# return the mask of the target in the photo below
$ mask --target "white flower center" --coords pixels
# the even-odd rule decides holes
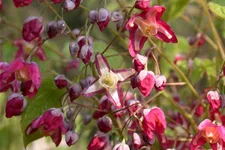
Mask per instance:
[[[100,78],[100,80],[99,80],[101,85],[106,88],[108,89],[112,89],[115,88],[116,84],[117,86],[118,79],[117,75],[115,73],[111,72],[105,72],[107,73],[103,73]]]

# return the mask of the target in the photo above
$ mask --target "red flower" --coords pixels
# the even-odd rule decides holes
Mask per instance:
[[[99,150],[110,150],[111,148],[111,146],[107,135],[103,133],[99,132],[96,134],[95,135],[89,143],[88,147],[86,148],[89,150],[96,150],[94,149]]]
[[[150,0],[136,0],[135,4],[135,8],[143,10],[147,9],[150,3]]]
[[[11,94],[8,98],[8,100],[6,104],[6,116],[7,118],[11,118],[13,116],[17,116],[21,114],[25,108],[27,104],[27,103],[26,99],[23,96],[23,95],[16,93]]]
[[[15,57],[16,59],[18,58],[22,58],[26,60],[30,54],[30,53],[32,49],[35,45],[34,42],[26,42],[26,41],[22,39],[17,39],[19,40],[15,40],[13,43],[14,45],[18,47],[18,49]],[[46,60],[46,56],[45,52],[41,46],[39,44],[38,49],[35,54],[35,56],[36,56],[42,61]],[[37,40],[36,42],[38,42]]]
[[[154,139],[154,134],[156,134],[159,139],[159,140],[161,143],[165,143],[166,141],[165,142],[163,138],[164,136],[164,132],[166,128],[166,121],[165,116],[163,112],[160,108],[156,107],[151,108],[153,109],[144,109],[143,112],[143,120],[142,124],[144,131],[144,132],[147,136],[150,141],[153,141]]]
[[[26,19],[25,19],[22,32],[23,38],[25,41],[29,42],[39,37],[40,37],[41,32],[43,28],[42,19],[38,17],[32,16],[30,17],[29,17]]]
[[[112,128],[112,124],[113,126],[111,118],[107,116],[103,116],[102,118],[99,118],[97,122],[98,128],[101,132],[105,133],[109,132]]]
[[[177,39],[174,33],[171,29],[169,25],[167,23],[160,19],[162,15],[165,10],[165,7],[161,6],[154,6],[148,8],[144,11],[139,14],[132,16],[126,25],[127,31],[128,29],[130,33],[129,42],[129,51],[131,56],[134,57],[142,49],[145,42],[150,36],[154,36],[159,39],[165,42],[170,43],[177,43]]]
[[[221,98],[218,92],[216,91],[209,91],[207,94],[207,98],[210,104],[210,108],[212,112],[213,110],[213,112],[218,111],[219,107],[220,109],[221,103]]]
[[[137,72],[141,72],[139,71],[144,70],[145,66],[147,63],[148,58],[144,56],[137,54],[135,58],[133,60],[133,67]]]
[[[32,2],[32,0],[13,0],[14,5],[17,7],[23,7],[31,4]]]
[[[0,91],[2,91],[6,90],[11,87],[9,85],[16,80],[21,82],[21,90],[23,95],[26,96],[28,95],[29,98],[31,98],[36,94],[38,89],[39,89],[41,82],[41,78],[38,66],[35,62],[26,62],[20,59],[15,59],[0,75]]]
[[[38,117],[34,120],[33,120],[31,124],[29,124],[26,130],[26,134],[28,135],[32,134],[37,131],[39,130],[41,134],[45,135],[46,136],[51,136],[52,139],[54,143],[55,143],[57,147],[61,141],[62,136],[63,135],[61,134],[66,132],[66,128],[64,126],[64,119],[63,114],[60,109],[54,108],[50,108],[52,109],[47,110],[44,114]]]
[[[190,148],[191,150],[195,150],[197,149],[206,143],[209,143],[211,146],[213,150],[217,150],[217,146],[222,147],[220,148],[225,148],[225,127],[221,125],[219,125],[213,124],[211,120],[207,119],[206,119],[200,123],[197,129],[198,129],[198,133],[194,136],[190,144]]]

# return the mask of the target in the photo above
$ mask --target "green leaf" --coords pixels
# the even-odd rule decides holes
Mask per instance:
[[[225,19],[225,1],[223,0],[213,0],[208,3],[209,8],[213,14],[217,16],[218,17],[223,18],[221,19]]]
[[[61,106],[61,98],[65,92],[65,90],[60,90],[56,87],[54,83],[53,78],[48,78],[44,80],[43,79],[42,84],[37,94],[32,100],[28,100],[28,104],[26,110],[22,113],[21,127],[23,135],[24,146],[26,147],[29,143],[37,139],[42,137],[39,132],[37,132],[28,136],[26,135],[25,131],[28,125],[36,118],[42,114],[47,110],[50,108],[55,107],[57,108]]]

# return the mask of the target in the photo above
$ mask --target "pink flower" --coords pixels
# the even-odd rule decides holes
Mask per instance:
[[[133,67],[137,72],[141,72],[139,71],[144,70],[145,66],[147,63],[148,58],[144,56],[137,54],[135,58],[133,60]]]
[[[98,79],[94,82],[87,88],[83,90],[83,95],[86,96],[91,96],[97,94],[95,93],[100,93],[105,92],[109,101],[116,107],[118,108],[122,108],[122,98],[123,96],[120,85],[120,82],[124,81],[128,78],[132,76],[135,72],[135,70],[133,69],[126,69],[114,71],[110,69],[109,65],[104,56],[100,54],[97,54],[95,60],[96,67],[98,71],[99,75],[99,79]]]
[[[111,148],[111,146],[107,135],[103,133],[99,132],[96,134],[95,135],[89,143],[88,147],[86,148],[89,150],[96,150],[94,149],[99,150],[110,150]]]
[[[15,57],[16,59],[18,58],[22,58],[26,60],[30,54],[30,53],[32,49],[35,45],[34,42],[26,42],[26,41],[22,39],[17,39],[19,40],[15,40],[13,43],[14,45],[18,47],[18,49]],[[35,56],[36,56],[42,61],[46,60],[46,56],[45,52],[41,46],[39,44],[38,49],[35,54]],[[37,40],[36,42],[38,42]]]
[[[155,88],[159,91],[165,90],[164,89],[166,85],[166,81],[167,81],[165,76],[163,75],[156,75],[155,78]]]
[[[143,138],[142,135],[141,135],[137,133],[133,133],[132,137],[132,141],[135,148],[137,149],[141,148],[144,144]]]
[[[59,75],[55,77],[54,81],[56,86],[60,89],[67,87],[68,83],[68,82],[65,76],[63,75]]]
[[[8,100],[6,104],[6,116],[7,118],[11,118],[13,116],[17,116],[21,114],[25,108],[27,104],[27,103],[26,99],[23,96],[23,95],[16,93],[11,94],[8,98]]]
[[[129,146],[127,144],[123,142],[116,144],[113,149],[114,150],[130,150]]]
[[[206,143],[209,143],[211,146],[213,150],[217,150],[217,147],[225,148],[225,143],[224,145],[225,139],[225,130],[224,126],[220,125],[213,124],[211,120],[207,119],[206,119],[200,123],[197,129],[198,129],[198,133],[194,136],[190,144],[190,148],[191,150],[195,150],[197,149]]]
[[[31,98],[36,94],[38,89],[39,89],[41,82],[41,78],[38,66],[35,62],[25,62],[25,61],[20,59],[16,59],[0,74],[0,91],[6,90],[11,87],[9,85],[13,83],[16,80],[21,82],[21,90],[23,95],[28,97]]]
[[[149,4],[150,4],[150,0],[136,0],[135,4],[135,8],[139,9],[144,10],[147,8],[148,8]]]
[[[40,37],[41,31],[42,33],[43,26],[42,19],[40,17],[30,16],[32,17],[27,17],[29,18],[25,19],[22,32],[23,39],[28,42],[29,42],[39,37]]]
[[[207,98],[210,104],[210,108],[212,112],[213,111],[214,113],[214,111],[218,111],[219,107],[220,109],[221,103],[221,98],[218,92],[216,91],[209,91],[207,94]]]
[[[156,134],[159,139],[160,142],[163,143],[167,142],[163,139],[163,136],[163,135],[166,128],[166,121],[165,116],[163,112],[160,108],[156,107],[151,108],[153,109],[144,109],[143,112],[143,120],[142,124],[144,131],[145,135],[146,134],[150,141],[154,140],[154,134]],[[162,138],[161,141],[160,138],[161,138]]]
[[[32,0],[13,0],[14,5],[17,7],[23,7],[31,4],[32,2]]]
[[[29,124],[26,130],[26,134],[28,135],[32,134],[37,131],[40,131],[40,133],[46,136],[51,136],[52,139],[54,143],[55,143],[57,147],[61,141],[62,136],[63,135],[61,134],[66,132],[66,128],[64,126],[64,119],[63,114],[60,109],[54,108],[48,109],[45,113],[38,117]]]
[[[65,140],[68,146],[70,146],[74,144],[75,144],[79,137],[77,133],[74,131],[68,131],[65,136]]]
[[[71,103],[72,102],[77,98],[79,97],[82,91],[82,88],[80,84],[76,83],[75,83],[71,85],[68,90],[70,99]]]
[[[128,29],[130,33],[129,42],[129,51],[131,56],[133,57],[140,52],[140,51],[143,47],[146,41],[150,36],[154,36],[159,39],[165,42],[170,43],[177,43],[177,39],[174,33],[171,29],[169,25],[167,23],[160,19],[162,15],[165,10],[165,7],[161,6],[154,6],[148,8],[144,11],[139,14],[132,16],[126,25],[127,31]]]

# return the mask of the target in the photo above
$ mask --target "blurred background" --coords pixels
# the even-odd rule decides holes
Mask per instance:
[[[177,54],[189,55],[187,54],[192,53],[197,49],[190,46],[188,40],[190,37],[194,37],[198,34],[197,28],[205,34],[212,37],[207,20],[202,9],[195,1],[190,0],[161,0],[162,4],[167,8],[162,18],[169,23],[178,37],[178,44],[164,44],[164,53],[173,61]],[[12,44],[14,40],[22,38],[21,33],[21,29],[23,25],[23,21],[30,16],[42,16],[45,24],[57,18],[56,17],[43,3],[40,3],[36,0],[30,5],[26,7],[17,8],[13,5],[12,0],[3,0],[3,8],[0,12],[0,16],[3,21],[0,25],[0,36],[1,44],[0,48],[1,54],[0,61],[11,62],[14,58],[18,48]],[[47,61],[42,62],[37,59],[33,59],[39,64],[43,77],[50,75],[49,68],[52,68],[59,73],[63,73],[63,70],[68,62],[72,60],[70,56],[68,47],[70,42],[73,40],[68,36],[59,36],[46,42],[43,47],[47,55]],[[20,125],[20,117],[15,117],[8,119],[5,118],[5,105],[8,93],[0,93],[0,150],[25,150],[23,143]],[[86,126],[82,126],[82,117],[78,115],[76,131],[82,135],[79,139],[77,143],[69,148],[68,147],[63,139],[59,147],[56,148],[50,138],[42,138],[32,143],[28,146],[27,150],[70,150],[74,149],[81,150],[86,149],[87,145],[97,129],[96,125],[96,121],[92,120],[91,123]],[[94,52],[102,52],[107,45],[114,38],[116,29],[116,23],[110,22],[109,26],[102,33],[96,25],[90,34],[94,39]],[[65,21],[71,29],[78,28],[82,28],[88,18],[88,12],[81,8],[69,12],[63,11],[63,17]],[[116,0],[84,0],[82,5],[91,10],[93,9],[106,8],[110,11],[120,11],[121,9]],[[218,55],[213,49],[211,45],[206,42],[203,46],[199,47],[194,55],[189,57],[194,59],[196,57],[202,59],[206,58],[211,61],[209,65],[216,64],[216,59]],[[131,60],[129,56],[119,56],[121,55],[109,59],[109,63],[115,68],[122,68],[122,66],[131,67]],[[204,70],[195,73],[195,77],[191,80],[199,92],[202,91],[206,86],[210,86],[211,83],[202,78]],[[108,55],[115,54],[122,52],[127,52],[127,48],[122,45],[120,40],[117,39],[110,48]],[[217,29],[221,36],[224,43],[225,33],[225,22],[215,17],[214,19]],[[164,60],[160,60],[161,71],[167,78],[170,74],[171,68]],[[181,99],[185,100],[184,104],[190,103],[193,99],[190,98],[187,88],[178,89],[180,93],[187,93],[185,94],[181,94]],[[167,111],[171,110],[170,105],[162,99],[157,102],[157,106],[163,104],[163,110]],[[135,0],[120,0],[125,6],[130,7],[134,4]],[[62,15],[61,4],[52,5],[59,14]],[[76,71],[72,70],[66,73],[68,78],[72,78],[76,75]],[[150,44],[145,44],[144,50],[150,49]],[[152,0],[151,5],[155,5],[159,2],[156,0]],[[184,70],[187,64],[181,63],[180,66]],[[55,50],[64,55],[64,57],[55,54]],[[171,133],[168,129],[167,133],[176,136],[176,133]],[[150,64],[150,69],[154,69],[153,65]],[[125,38],[128,34],[126,32],[124,36]],[[136,10],[134,12],[138,13],[140,11]],[[42,36],[46,36],[45,31]],[[126,37],[125,41],[128,41]]]

